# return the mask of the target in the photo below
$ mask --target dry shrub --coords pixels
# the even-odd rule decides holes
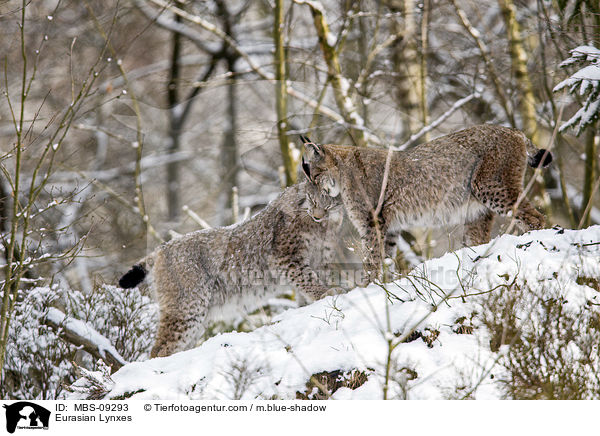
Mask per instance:
[[[483,303],[483,322],[491,334],[490,345],[491,350],[504,352],[499,361],[504,368],[506,375],[500,379],[505,396],[514,399],[587,399],[600,398],[600,313],[598,304],[592,301],[582,304],[574,299],[580,295],[569,294],[556,283],[541,283],[517,285],[489,295]],[[598,283],[597,279],[576,280],[578,284]],[[574,300],[570,304],[569,297]]]

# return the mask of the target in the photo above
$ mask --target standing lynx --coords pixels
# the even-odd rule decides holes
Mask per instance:
[[[289,284],[313,298],[319,298],[329,292],[339,291],[327,288],[317,273],[333,262],[338,241],[338,230],[343,219],[341,204],[331,197],[320,193],[312,183],[301,183],[288,188],[260,212],[245,222],[233,226],[197,231],[172,240],[160,246],[122,277],[118,284],[123,288],[133,288],[144,280],[148,272],[152,272],[152,284],[158,300],[160,312],[159,327],[155,344],[151,352],[151,357],[164,356],[190,348],[201,338],[210,320],[223,318],[228,315],[251,311],[265,304],[267,300],[283,290],[280,281],[283,275]]]
[[[348,215],[361,237],[365,267],[369,274],[378,276],[381,265],[381,234],[411,226],[432,226],[465,224],[465,243],[472,245],[489,242],[494,214],[509,215],[515,207],[515,219],[523,230],[543,228],[545,221],[543,215],[533,208],[526,198],[520,199],[526,163],[533,167],[546,166],[553,160],[549,151],[536,149],[521,131],[494,125],[480,125],[441,137],[408,150],[392,152],[388,178],[379,213],[375,220],[374,214],[379,204],[388,150],[336,145],[317,145],[304,138],[305,154],[302,165],[306,176],[323,191],[334,197],[340,196]]]

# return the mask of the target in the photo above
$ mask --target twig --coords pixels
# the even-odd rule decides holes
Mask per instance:
[[[238,190],[237,186],[233,186],[235,187],[232,187],[232,195],[231,199],[232,205],[232,221],[233,223],[237,223],[239,219],[239,197]]]
[[[494,86],[494,89],[509,121],[512,126],[516,126],[513,112],[510,109],[508,103],[508,99],[504,91],[498,75],[494,67],[488,47],[482,39],[480,33],[470,22],[466,14],[458,5],[457,0],[450,0],[463,26],[476,43],[489,75],[489,77]]]
[[[481,94],[479,92],[475,92],[457,101],[443,114],[431,123],[420,130],[416,133],[411,136],[405,143],[401,145],[396,147],[392,147],[395,151],[399,151],[403,150],[407,148],[413,143],[421,137],[436,128],[453,114],[457,110],[464,105],[470,101],[475,98],[480,98]]]
[[[79,328],[79,324],[86,324],[82,321],[70,318],[56,308],[50,308],[48,316],[43,319],[42,322],[56,330],[59,337],[72,344],[83,349],[97,359],[101,359],[107,362],[111,367],[113,372],[117,370],[128,362],[111,346],[103,346],[99,343],[109,344],[111,342],[99,333],[86,325],[85,329]]]
[[[212,227],[204,220],[194,212],[186,205],[182,206],[182,211],[186,213],[192,220],[198,224],[204,229],[211,229]]]

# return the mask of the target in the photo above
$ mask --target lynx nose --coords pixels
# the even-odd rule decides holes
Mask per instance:
[[[315,222],[319,222],[323,219],[325,215],[325,211],[321,208],[316,208],[312,211],[311,215],[313,219]]]

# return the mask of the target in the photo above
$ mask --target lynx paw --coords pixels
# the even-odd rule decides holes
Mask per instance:
[[[382,270],[381,266],[371,262],[367,262],[365,263],[364,264],[364,270],[368,283],[373,283],[374,281],[381,280],[382,276]]]
[[[524,214],[518,217],[518,219],[521,223],[521,227],[526,231],[537,230],[545,228],[545,217],[539,212],[534,210],[528,214]]]
[[[346,290],[340,287],[332,287],[334,288],[330,288],[322,297],[323,298],[329,296],[333,296],[341,294],[346,293]]]

